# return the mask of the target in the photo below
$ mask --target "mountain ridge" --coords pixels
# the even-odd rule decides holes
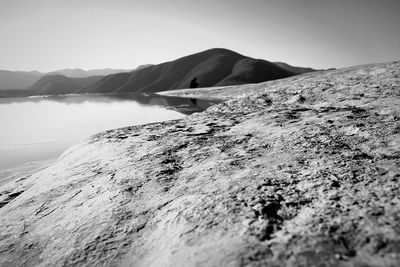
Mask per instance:
[[[98,69],[94,69],[84,70],[80,68],[65,68],[67,69],[63,69],[57,70],[53,72],[47,73],[47,75],[60,74],[70,78],[83,78],[93,76],[104,76],[117,73],[128,72],[132,71],[132,69],[114,69],[110,68]]]
[[[95,84],[81,90],[79,92],[89,93],[120,92],[154,92],[188,88],[191,80],[196,77],[200,83],[200,87],[206,87],[235,85],[249,83],[257,83],[276,79],[289,77],[298,74],[289,70],[282,68],[275,64],[265,60],[250,58],[230,50],[221,48],[215,48],[182,57],[175,60],[149,66],[145,68],[122,75],[121,74],[109,75],[105,77]]]
[[[34,85],[29,88],[31,92],[37,95],[50,95],[69,94],[74,93],[81,88],[100,80],[103,76],[94,76],[75,78],[68,77],[60,74],[53,74],[51,75],[47,75],[38,80]]]
[[[252,83],[258,83],[292,76],[316,70],[310,68],[296,67],[280,62],[271,62],[261,59],[252,58],[224,48],[214,48],[155,65],[150,64],[140,65],[135,70],[117,69],[101,69],[83,70],[79,68],[71,69],[63,69],[48,73],[32,72],[22,73],[30,78],[25,80],[17,78],[19,72],[7,72],[15,76],[14,80],[20,80],[25,82],[19,84],[20,92],[12,92],[17,86],[3,86],[6,79],[1,79],[2,71],[0,71],[0,97],[27,95],[83,93],[150,93],[188,88],[192,79],[197,78],[200,87],[208,87],[238,85]]]
[[[3,90],[7,89],[11,90],[26,89],[31,86],[43,76],[44,74],[37,71],[18,71],[0,70],[0,89],[4,89]]]
[[[54,71],[49,72],[29,71],[20,71],[0,70],[0,90],[24,90],[28,89],[32,86],[44,76],[51,75],[60,74],[70,78],[83,78],[93,76],[104,76],[117,73],[131,71],[126,69],[114,69],[110,68],[100,69],[93,69],[85,70],[78,68],[72,69],[62,69]],[[139,67],[146,66],[144,65]]]

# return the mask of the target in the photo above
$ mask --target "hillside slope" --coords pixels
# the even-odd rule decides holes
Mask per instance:
[[[249,58],[229,50],[216,48],[208,50],[181,58],[173,61],[151,66],[129,73],[110,75],[96,83],[80,91],[86,93],[123,92],[154,92],[178,89],[184,88],[188,88],[191,80],[196,76],[201,87],[222,86],[237,84],[255,83],[288,77],[296,74],[267,61]]]
[[[0,266],[212,266],[400,266],[400,61],[308,74],[264,83],[226,88],[198,89],[199,94],[231,100],[180,120],[123,128],[100,133],[70,148],[49,168],[0,188]]]
[[[47,75],[38,80],[38,81],[29,88],[32,94],[39,95],[50,95],[67,94],[74,93],[83,88],[98,81],[104,77],[100,76],[93,76],[82,78],[73,78],[67,77],[63,75],[56,74],[54,75]]]
[[[293,73],[300,74],[302,74],[306,73],[316,71],[315,69],[306,67],[302,67],[292,66],[286,63],[282,62],[272,62],[276,65],[277,65],[282,68]]]
[[[21,89],[26,89],[32,85],[41,78],[44,74],[39,72],[34,71],[30,72],[18,71],[14,71],[0,70],[0,90]]]

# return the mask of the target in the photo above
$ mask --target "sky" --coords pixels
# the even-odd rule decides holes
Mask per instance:
[[[247,56],[273,61],[283,61],[292,65],[317,68],[336,68],[354,65],[400,60],[400,0],[181,0],[0,0],[0,69],[13,70],[29,70],[50,71],[66,68],[119,68],[132,69],[143,64],[157,64],[211,48],[220,47],[229,49]]]

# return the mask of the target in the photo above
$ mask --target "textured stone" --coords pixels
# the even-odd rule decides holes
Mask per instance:
[[[266,83],[241,86],[180,91],[172,93],[190,97],[222,98],[228,101],[181,120],[117,129],[98,134],[70,148],[52,166],[31,176],[0,188],[0,266],[104,265],[111,266],[343,266],[400,266],[400,62],[395,62],[306,74]]]

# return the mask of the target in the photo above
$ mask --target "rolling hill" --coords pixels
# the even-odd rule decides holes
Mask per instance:
[[[63,75],[56,74],[54,75],[48,75],[43,77],[32,86],[30,88],[31,93],[35,95],[53,95],[74,93],[81,88],[83,88],[100,80],[104,76],[93,76],[81,78],[73,78],[67,77]]]
[[[196,76],[201,87],[225,86],[252,83],[256,83],[288,77],[295,75],[300,73],[286,67],[297,68],[289,65],[283,67],[268,61],[247,57],[227,49],[215,48],[180,58],[176,60],[156,65],[152,65],[127,73],[120,73],[112,75],[108,75],[99,81],[79,91],[81,93],[140,92],[154,92],[188,88],[191,80]]]
[[[44,74],[36,71],[29,71],[31,72],[23,71],[16,71],[0,70],[0,89],[5,89],[9,90],[14,89],[25,89],[31,86],[32,85],[41,78]]]
[[[105,69],[93,69],[89,70],[75,69],[64,69],[46,73],[35,71],[18,71],[0,70],[0,89],[3,93],[5,92],[9,92],[17,94],[21,92],[14,92],[10,90],[16,90],[25,91],[31,87],[43,77],[46,76],[61,75],[72,78],[83,78],[93,76],[104,76],[117,73],[124,72],[128,72],[132,70],[118,69],[113,69],[107,68]]]

